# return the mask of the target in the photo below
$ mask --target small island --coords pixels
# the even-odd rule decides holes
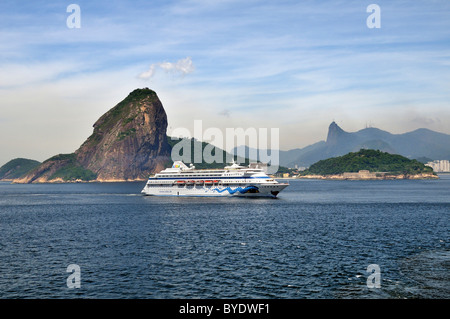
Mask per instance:
[[[12,181],[17,178],[38,167],[41,163],[38,161],[29,159],[21,158],[17,158],[12,160],[0,167],[0,181]]]
[[[416,160],[411,160],[400,155],[369,149],[362,149],[358,152],[352,152],[342,156],[319,161],[309,167],[307,170],[300,172],[297,178],[337,180],[381,180],[404,179],[436,179],[439,177],[433,171],[433,169]]]

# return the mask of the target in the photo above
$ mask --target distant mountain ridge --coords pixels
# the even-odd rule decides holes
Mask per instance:
[[[344,155],[350,152],[356,152],[362,149],[373,149],[404,156],[410,159],[415,159],[423,157],[433,159],[450,159],[450,135],[423,128],[401,134],[393,134],[374,127],[365,128],[356,132],[347,132],[341,128],[333,121],[329,127],[326,141],[321,141],[302,148],[285,151],[279,151],[280,165],[288,167],[307,167],[321,160]],[[241,146],[234,149],[235,153],[239,150],[247,156],[250,153],[248,147]]]

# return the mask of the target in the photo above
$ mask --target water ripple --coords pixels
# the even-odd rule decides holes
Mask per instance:
[[[317,181],[294,181],[279,200],[247,200],[240,198],[219,199],[133,196],[139,193],[142,185],[138,183],[35,185],[0,185],[0,298],[301,298],[449,298],[449,203],[438,186],[413,181],[408,188],[404,182],[383,184],[363,183],[365,188],[354,186],[363,184]],[[74,263],[81,267],[81,289],[69,289],[66,284],[69,275],[66,271],[67,266]],[[381,271],[381,289],[367,288],[367,267],[371,264],[379,264]],[[448,190],[450,179],[436,184]],[[412,188],[415,200],[409,195]],[[381,200],[388,193],[387,201]]]

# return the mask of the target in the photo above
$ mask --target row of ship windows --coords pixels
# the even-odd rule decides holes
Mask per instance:
[[[242,183],[244,184],[238,183],[229,183],[231,184],[225,183],[213,183],[209,184],[205,184],[207,185],[201,184],[189,184],[186,186],[212,186],[210,185],[218,186],[216,185],[225,186],[245,186],[249,184],[245,183]],[[149,186],[172,187],[176,185],[180,186],[184,186],[187,184],[148,184]]]
[[[156,177],[169,178],[188,177],[210,177],[217,177],[217,178],[225,176],[242,176],[242,174],[221,174],[213,173],[215,174],[210,173],[212,174],[207,174],[195,175],[191,174],[187,175],[181,174],[183,175],[159,175]]]
[[[241,183],[243,183],[256,182],[253,180],[242,179],[238,180],[226,180],[216,181],[212,182],[215,184],[226,185],[232,185],[230,186],[237,185],[241,185]],[[148,183],[154,185],[167,185],[171,186],[177,183],[174,181],[170,181],[164,182],[166,181],[160,181],[152,180]],[[271,179],[267,179],[266,182],[272,182],[275,180]],[[201,185],[202,183],[203,185],[204,181],[199,181]],[[192,182],[197,182],[195,181],[189,181]],[[208,183],[206,184],[210,184],[212,183]]]
[[[255,182],[255,181],[251,179],[247,179],[243,178],[244,179],[235,180],[231,180],[223,179],[218,183],[231,183],[231,185],[235,185],[241,183],[251,182]],[[161,181],[151,180],[150,183],[153,184],[158,184],[158,183],[162,185],[164,184],[171,185],[175,183],[174,181]],[[274,179],[267,179],[264,181],[269,182],[274,182]],[[217,184],[217,182],[214,183]],[[201,180],[200,182],[202,182]]]
[[[183,187],[187,186],[186,187],[190,188],[199,187],[203,188],[204,187],[218,187],[216,186],[227,187],[231,186],[234,187],[245,187],[249,185],[247,184],[225,184],[219,185],[213,184],[215,185],[178,185],[179,188]],[[160,184],[155,184],[151,185],[147,185],[153,187],[171,188],[173,187],[172,185]],[[267,185],[258,185],[258,188],[268,188],[273,186]]]
[[[220,184],[216,183],[213,183],[215,184],[199,185],[190,185],[180,184],[176,186],[181,187],[185,187],[183,186],[192,187],[196,186],[198,187],[202,187],[207,186],[205,187],[217,186]],[[151,183],[153,184],[147,184],[148,186],[155,187],[164,187],[171,188],[176,185],[168,184],[155,184]],[[248,186],[248,184],[247,183],[243,184],[237,183],[230,184],[225,183],[219,185],[225,187],[232,186],[234,187],[239,186],[243,187],[244,186]]]

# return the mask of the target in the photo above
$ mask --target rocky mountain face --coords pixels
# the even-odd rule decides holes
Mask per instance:
[[[326,143],[331,146],[336,145],[338,144],[340,140],[345,139],[349,139],[351,135],[351,134],[346,132],[342,129],[333,121],[330,125],[328,131]]]
[[[134,90],[122,101],[103,115],[95,122],[93,133],[74,153],[57,155],[45,161],[38,167],[14,182],[24,183],[76,180],[119,181],[146,180],[149,174],[159,171],[167,166],[171,161],[170,157],[171,149],[167,141],[166,131],[167,127],[167,117],[164,109],[156,93],[149,88]]]
[[[149,173],[164,169],[170,159],[171,148],[167,142],[166,132],[167,126],[167,118],[164,108],[155,92],[148,89],[134,90],[129,96],[97,120],[94,126],[94,132],[76,152],[78,163],[97,174],[97,180],[124,180],[147,179]]]

